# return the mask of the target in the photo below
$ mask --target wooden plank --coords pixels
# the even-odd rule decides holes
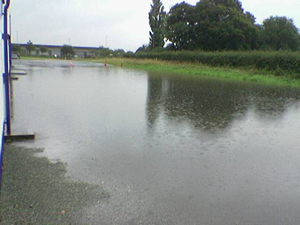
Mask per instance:
[[[12,70],[11,73],[11,75],[27,75],[27,72],[23,70]]]
[[[35,139],[35,134],[15,134],[13,135],[6,135],[4,138],[5,142],[14,142],[18,141],[33,140]]]

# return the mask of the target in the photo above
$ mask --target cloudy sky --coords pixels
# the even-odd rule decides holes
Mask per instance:
[[[143,44],[147,44],[149,39],[149,34],[148,14],[152,0],[11,0],[10,12],[12,17],[12,38],[14,43],[26,43],[29,39],[35,44],[44,44],[57,45],[70,44],[74,46],[89,46],[93,47],[106,46],[112,49],[122,49],[134,51]],[[255,15],[258,23],[271,16],[286,16],[293,19],[297,27],[300,28],[300,0],[241,0],[244,9]],[[162,0],[167,12],[173,5],[183,1],[177,0]],[[185,2],[195,5],[198,0],[188,0]]]

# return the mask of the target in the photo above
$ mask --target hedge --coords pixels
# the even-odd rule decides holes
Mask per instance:
[[[272,52],[252,51],[246,52],[204,52],[186,51],[176,52],[167,51],[163,52],[152,52],[131,54],[127,54],[124,56],[129,58],[150,59],[155,59],[172,61],[200,63],[205,64],[211,66],[226,66],[238,68],[250,68],[262,70],[275,71],[278,75],[282,75],[286,73],[286,72],[294,74],[300,75],[300,52],[286,52],[282,51]]]

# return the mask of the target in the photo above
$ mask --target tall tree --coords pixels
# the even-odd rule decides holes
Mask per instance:
[[[275,50],[298,50],[300,46],[300,38],[297,27],[294,24],[293,20],[286,17],[280,17],[276,16],[276,17],[271,16],[271,17],[265,20],[264,20],[262,28],[262,39],[265,48]]]
[[[165,35],[166,13],[164,10],[164,6],[160,0],[152,0],[151,9],[149,13],[149,24],[151,29],[150,34],[149,46],[153,49],[156,48],[162,48],[166,42],[164,41]]]
[[[27,43],[26,47],[25,47],[28,52],[29,55],[31,55],[31,52],[35,50],[35,47],[31,41],[29,40]]]
[[[252,49],[256,48],[256,42],[258,35],[258,28],[254,25],[255,20],[254,16],[247,12],[245,13],[241,3],[239,0],[202,0],[197,3],[195,11],[196,25],[195,29],[196,31],[196,42],[200,49],[213,51],[220,50],[239,50]]]
[[[184,2],[183,2],[173,6],[170,10],[167,17],[166,35],[167,39],[171,42],[171,48],[175,50],[183,50],[194,49],[194,42],[195,36],[194,27],[195,23],[193,18],[194,14],[194,9],[195,7]]]

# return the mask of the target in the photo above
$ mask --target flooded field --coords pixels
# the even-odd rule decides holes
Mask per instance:
[[[273,225],[278,224],[298,224],[300,220],[299,210],[300,206],[300,90],[295,89],[207,79],[198,77],[151,73],[140,71],[109,67],[93,63],[73,62],[74,66],[69,68],[69,61],[37,61],[15,60],[16,68],[27,70],[28,75],[19,77],[13,84],[13,130],[18,133],[27,131],[37,133],[36,141],[18,144],[27,147],[44,148],[46,156],[53,161],[60,161],[67,164],[67,173],[72,179],[103,186],[109,194],[110,198],[84,210],[85,216],[77,223],[100,224],[210,224],[214,225],[253,224]]]

